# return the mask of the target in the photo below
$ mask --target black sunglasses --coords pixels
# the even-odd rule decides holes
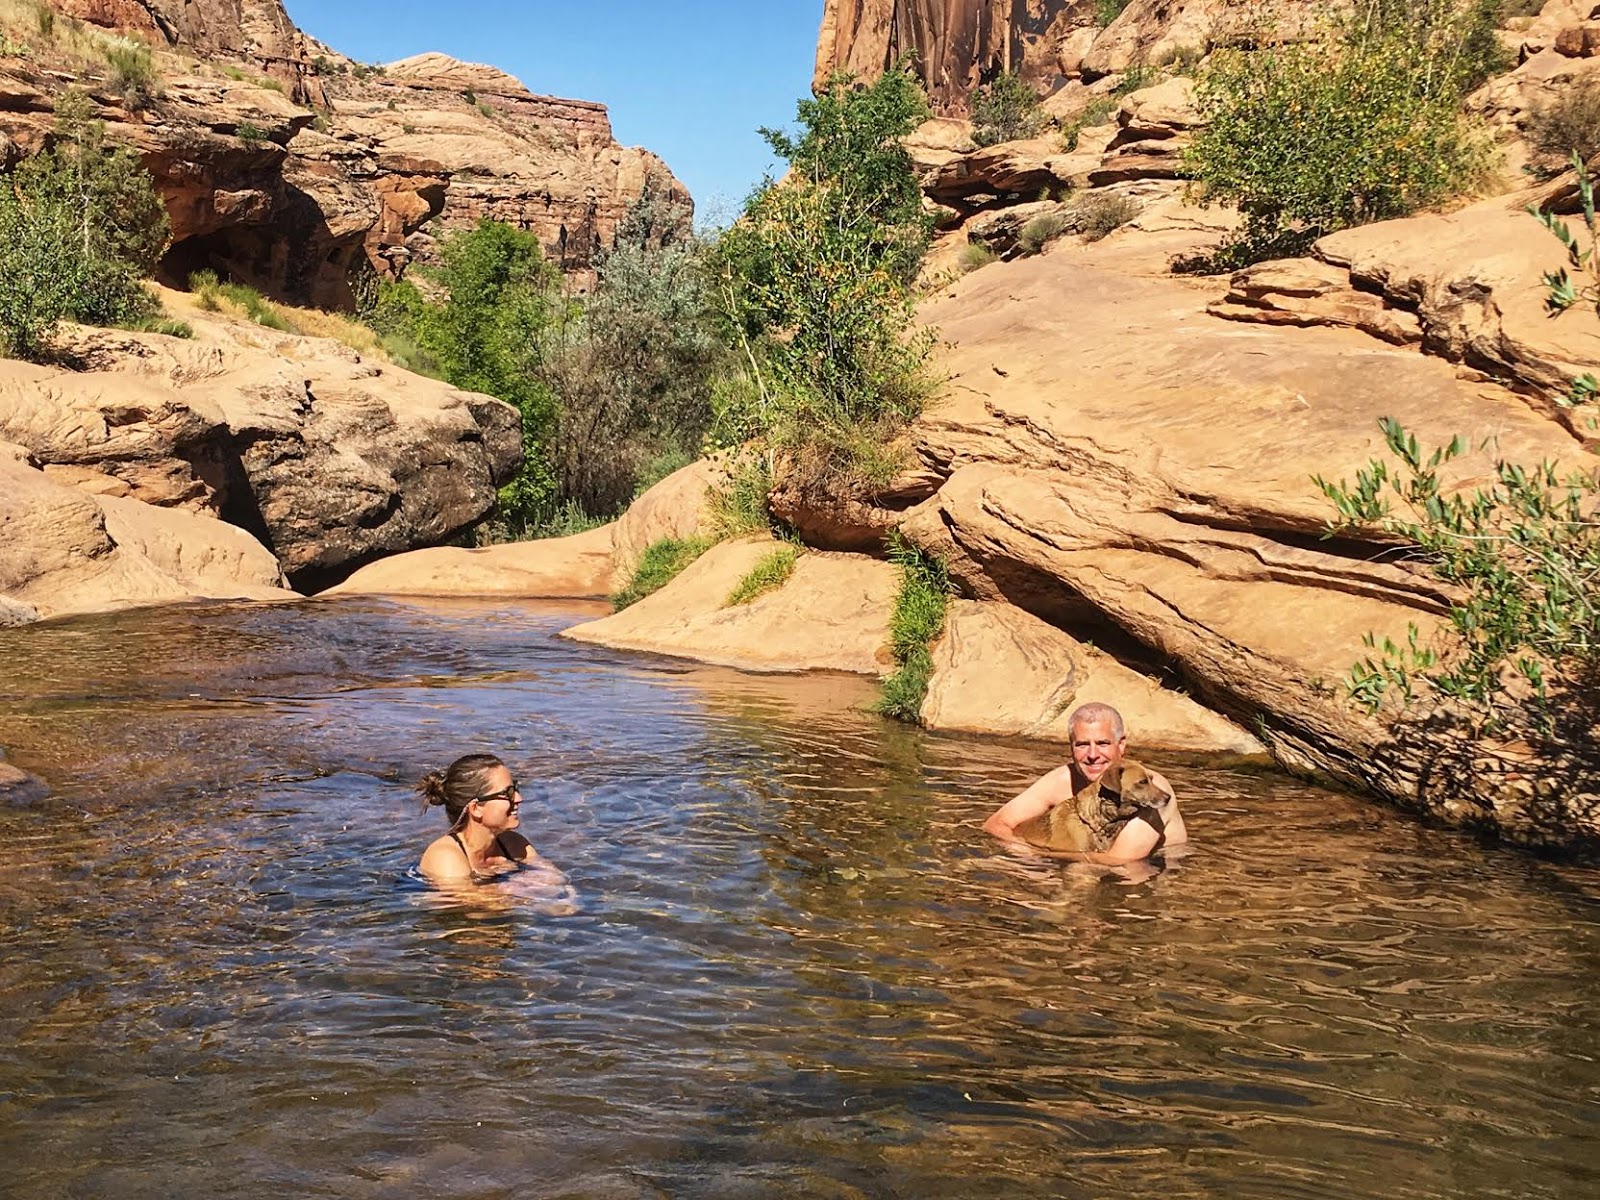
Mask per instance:
[[[485,802],[502,799],[510,801],[513,795],[521,794],[518,783],[514,778],[512,783],[506,788],[496,792],[475,797],[475,802]]]

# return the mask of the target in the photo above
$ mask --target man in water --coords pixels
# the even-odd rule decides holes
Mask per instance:
[[[1073,711],[1068,724],[1071,758],[1067,764],[1052,770],[990,816],[983,829],[1005,842],[1026,846],[1015,834],[1016,827],[1064,802],[1070,802],[1077,793],[1094,782],[1125,757],[1126,741],[1123,719],[1113,707],[1100,703],[1086,703]],[[1118,830],[1106,850],[1075,853],[1060,850],[1052,853],[1102,865],[1122,865],[1144,859],[1155,850],[1187,842],[1186,829],[1169,784],[1162,776],[1150,771],[1150,779],[1169,799],[1158,808],[1141,809]]]

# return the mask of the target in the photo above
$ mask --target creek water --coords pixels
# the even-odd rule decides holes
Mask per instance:
[[[262,607],[190,606],[60,622],[0,633],[0,746],[53,785],[49,798],[0,808],[0,1194],[10,1197],[330,1196],[565,1197],[1590,1196],[1600,1190],[1599,876],[1548,864],[1279,776],[1152,757],[1180,789],[1194,847],[1141,879],[1029,864],[998,852],[978,828],[986,813],[1055,761],[1049,747],[932,736],[866,714],[867,684],[845,677],[755,677],[564,643],[555,633],[590,613],[580,606],[343,601]],[[482,748],[501,752],[524,783],[524,832],[571,877],[577,912],[499,883],[453,900],[408,874],[443,817],[419,812],[410,785],[425,771]]]

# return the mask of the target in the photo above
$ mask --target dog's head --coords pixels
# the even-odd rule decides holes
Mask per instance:
[[[1107,769],[1103,775],[1081,793],[1080,811],[1087,809],[1101,820],[1106,822],[1128,819],[1141,807],[1159,808],[1167,801],[1167,794],[1152,782],[1149,771],[1137,762],[1125,759]]]

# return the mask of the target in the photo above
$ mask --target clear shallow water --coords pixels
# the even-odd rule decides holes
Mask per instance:
[[[1053,762],[1046,748],[926,736],[863,714],[858,680],[754,678],[566,644],[552,635],[584,610],[499,604],[342,602],[284,607],[167,609],[0,632],[0,745],[56,787],[41,804],[0,809],[0,1195],[21,1197],[316,1196],[565,1197],[1590,1196],[1600,1191],[1599,875],[1538,862],[1278,777],[1155,760],[1179,785],[1195,848],[1142,882],[1026,866],[997,854],[977,826],[989,810]],[[426,770],[475,748],[502,751],[525,784],[524,831],[573,878],[583,909],[559,916],[501,886],[468,907],[443,901],[406,874],[443,819],[418,812],[409,785]]]

